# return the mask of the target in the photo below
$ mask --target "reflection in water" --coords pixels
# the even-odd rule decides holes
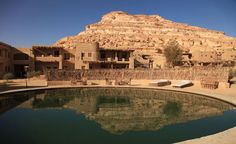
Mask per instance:
[[[1,114],[10,109],[18,105],[27,100],[32,96],[30,95],[34,95],[36,93],[34,92],[30,92],[26,93],[17,93],[12,95],[4,96],[6,95],[0,96],[0,114]]]
[[[7,99],[4,97],[0,99],[0,107],[1,111],[7,110],[10,103],[12,107],[17,105],[23,101],[25,101],[18,107],[25,108],[36,109],[49,108],[65,108],[74,110],[79,114],[84,114],[87,119],[95,121],[100,124],[103,129],[115,134],[119,134],[130,131],[157,130],[167,125],[184,122],[221,114],[225,111],[234,108],[231,105],[217,100],[197,95],[177,92],[156,90],[119,88],[120,89],[106,88],[86,88],[82,89],[52,90],[48,90],[35,93],[28,93],[22,96],[11,96]],[[22,100],[16,102],[15,98],[18,98]],[[26,102],[25,100],[31,97]]]
[[[179,116],[182,111],[182,106],[180,102],[172,101],[167,101],[167,102],[164,107],[163,109],[163,113],[169,117],[171,118],[174,117]]]

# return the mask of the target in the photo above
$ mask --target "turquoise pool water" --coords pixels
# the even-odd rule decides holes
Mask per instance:
[[[53,143],[62,144],[76,143],[89,144],[97,144],[99,143],[108,144],[112,143],[117,144],[141,144],[172,143],[213,134],[230,128],[236,126],[236,111],[232,105],[217,100],[194,94],[166,91],[142,89],[116,88],[85,88],[81,89],[66,89],[44,90],[4,95],[0,96],[0,139],[1,143],[8,144],[22,143],[27,144],[49,144]]]

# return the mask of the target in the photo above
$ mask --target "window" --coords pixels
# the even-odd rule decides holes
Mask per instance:
[[[63,69],[68,69],[68,66],[63,66]]]
[[[85,69],[85,66],[81,66],[81,69]]]
[[[106,57],[106,55],[104,51],[101,51],[100,56],[101,54],[101,59],[105,59]]]
[[[55,52],[54,50],[54,55],[55,57],[59,57],[60,54],[58,50],[56,50]]]
[[[81,53],[81,60],[83,60],[85,55],[84,53]]]
[[[6,59],[8,56],[8,52],[9,51],[5,50],[5,55]]]
[[[70,53],[65,53],[64,56],[64,60],[69,60],[70,58]]]
[[[49,66],[47,66],[47,69],[51,69],[51,67]]]
[[[0,50],[0,58],[2,55],[2,50]]]
[[[54,67],[54,69],[58,69],[58,67]]]
[[[29,60],[29,56],[27,54],[21,53],[16,53],[15,55],[14,53],[13,59],[16,60]]]
[[[92,53],[88,53],[88,57],[92,57]]]
[[[127,58],[127,53],[123,52],[122,54],[122,58]]]

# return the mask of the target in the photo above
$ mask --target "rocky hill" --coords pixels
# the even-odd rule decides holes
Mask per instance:
[[[165,44],[171,39],[176,39],[182,47],[184,49],[200,49],[205,48],[209,49],[218,48],[231,48],[236,47],[236,38],[231,37],[224,35],[224,32],[216,31],[180,23],[173,22],[169,20],[163,18],[157,15],[131,15],[125,12],[119,11],[115,11],[107,14],[103,16],[100,22],[86,26],[86,30],[82,32],[77,35],[63,38],[55,43],[55,45],[61,45],[67,48],[74,48],[77,42],[99,42],[100,46],[104,48],[122,48],[126,49],[130,48],[140,50],[155,50],[162,49]]]

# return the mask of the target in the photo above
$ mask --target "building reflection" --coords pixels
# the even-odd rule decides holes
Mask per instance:
[[[176,92],[141,89],[130,89],[126,88],[118,89],[108,88],[110,89],[98,88],[94,89],[88,88],[83,89],[51,90],[31,95],[30,99],[21,104],[19,107],[24,108],[31,108],[37,110],[48,108],[52,109],[53,108],[59,109],[63,108],[75,110],[77,114],[84,114],[87,119],[95,121],[101,125],[102,129],[106,130],[114,134],[119,134],[130,131],[157,130],[167,125],[189,121],[222,114],[224,111],[234,108],[230,105],[221,101],[193,94]]]

